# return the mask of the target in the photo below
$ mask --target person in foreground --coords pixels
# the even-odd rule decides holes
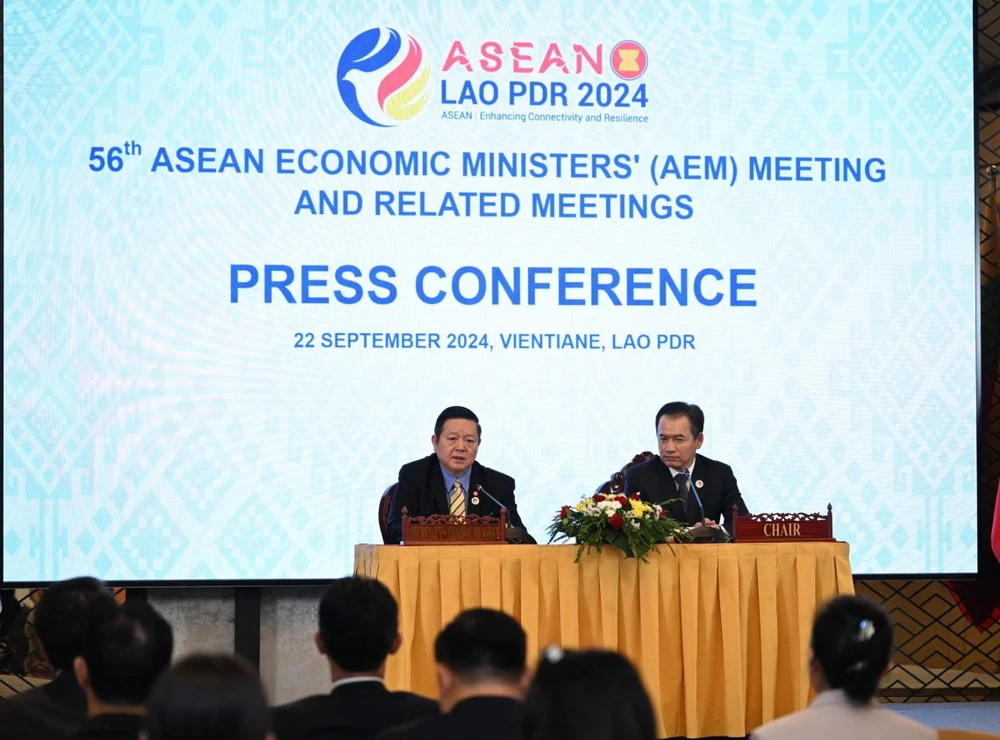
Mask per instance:
[[[465,740],[470,737],[479,740],[521,740],[521,702],[527,682],[525,633],[517,621],[505,613],[488,609],[474,609],[462,613],[443,629],[435,640],[435,654],[443,715],[422,720],[386,732],[379,736],[384,740]]]
[[[224,655],[193,655],[179,662],[161,676],[154,687],[148,703],[144,730],[139,737],[145,740],[274,740],[268,731],[268,710],[262,687],[253,670],[243,659]]]
[[[697,453],[704,441],[704,413],[697,405],[680,402],[672,402],[664,405],[657,413],[655,421],[659,455],[626,471],[625,480],[625,495],[640,493],[643,500],[665,506],[670,517],[693,526],[705,525],[717,528],[724,518],[729,535],[733,533],[732,512],[734,504],[741,514],[747,514],[748,510],[740,492],[731,467]],[[670,505],[663,503],[675,499]]]
[[[564,653],[560,648],[552,646],[544,652],[525,699],[523,728],[525,740],[653,740],[657,737],[655,716],[651,702],[635,669],[628,659],[617,653],[600,650]]]
[[[87,699],[76,680],[73,668],[74,658],[82,654],[85,629],[96,614],[117,608],[112,594],[101,582],[93,578],[82,577],[56,583],[46,590],[35,611],[35,627],[46,659],[56,672],[55,679],[43,687],[32,689],[9,699],[0,700],[0,726],[4,740],[54,740],[70,736],[78,730],[87,719]]]
[[[158,677],[169,665],[173,649],[173,638],[171,626],[150,605],[143,603],[127,603],[119,608],[97,615],[90,623],[85,634],[83,653],[74,659],[73,666],[76,679],[87,698],[88,719],[76,733],[75,738],[135,740],[139,735],[148,695]]]
[[[439,514],[468,514],[499,517],[501,504],[506,508],[508,525],[524,532],[523,541],[535,542],[527,533],[517,511],[514,495],[515,482],[513,478],[501,472],[485,467],[476,461],[481,441],[482,429],[477,416],[467,407],[455,406],[444,409],[437,418],[431,442],[435,452],[424,458],[408,463],[401,468],[388,519],[388,534],[391,542],[399,543],[402,538],[402,508],[407,508],[409,517]],[[482,496],[480,488],[488,494]]]
[[[809,707],[758,728],[750,737],[756,740],[789,740],[803,738],[814,740],[849,738],[853,740],[935,740],[937,731],[881,707],[874,701],[879,680],[887,668],[892,648],[892,628],[887,614],[878,606],[856,596],[841,596],[832,600],[821,609],[814,621],[809,659],[809,675],[816,695]]]
[[[390,591],[378,581],[359,577],[349,577],[333,581],[322,597],[319,607],[319,630],[314,637],[319,654],[326,656],[333,685],[332,693],[313,696],[273,709],[273,728],[279,740],[303,740],[320,737],[331,740],[373,738],[379,731],[423,717],[438,713],[438,704],[432,700],[406,692],[390,692],[383,683],[388,655],[396,652],[402,643],[398,629],[398,607]]]

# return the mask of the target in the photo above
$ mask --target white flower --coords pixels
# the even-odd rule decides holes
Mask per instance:
[[[635,529],[639,529],[640,528],[640,524],[638,521],[634,521],[633,520],[632,525]]]

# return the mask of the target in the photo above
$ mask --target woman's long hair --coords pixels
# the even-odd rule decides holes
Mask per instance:
[[[893,645],[892,628],[887,614],[878,606],[864,599],[853,596],[842,596],[829,601],[818,613],[814,622],[811,641],[812,650],[829,688],[843,690],[852,701],[863,703],[870,701],[876,694],[878,683],[888,664]]]
[[[631,663],[619,653],[599,650],[565,653],[558,648],[549,648],[543,655],[526,697],[524,709],[524,740],[654,740],[657,736],[653,707],[637,672]]]

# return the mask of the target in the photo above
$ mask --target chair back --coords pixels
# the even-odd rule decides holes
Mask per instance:
[[[624,465],[620,470],[616,472],[596,489],[595,493],[599,493],[607,495],[616,495],[624,492],[625,473],[632,467],[655,457],[655,453],[648,451],[644,451],[634,456],[632,460]]]
[[[388,520],[393,497],[397,484],[394,483],[386,488],[380,499],[378,514],[379,525],[384,544],[396,544],[389,541],[388,532]]]

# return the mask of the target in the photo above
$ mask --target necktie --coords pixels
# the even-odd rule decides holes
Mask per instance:
[[[465,493],[460,481],[456,480],[450,492],[450,514],[464,516],[466,513]]]
[[[684,513],[685,519],[687,519],[688,511],[689,485],[688,476],[684,473],[678,473],[674,478],[682,505]]]

